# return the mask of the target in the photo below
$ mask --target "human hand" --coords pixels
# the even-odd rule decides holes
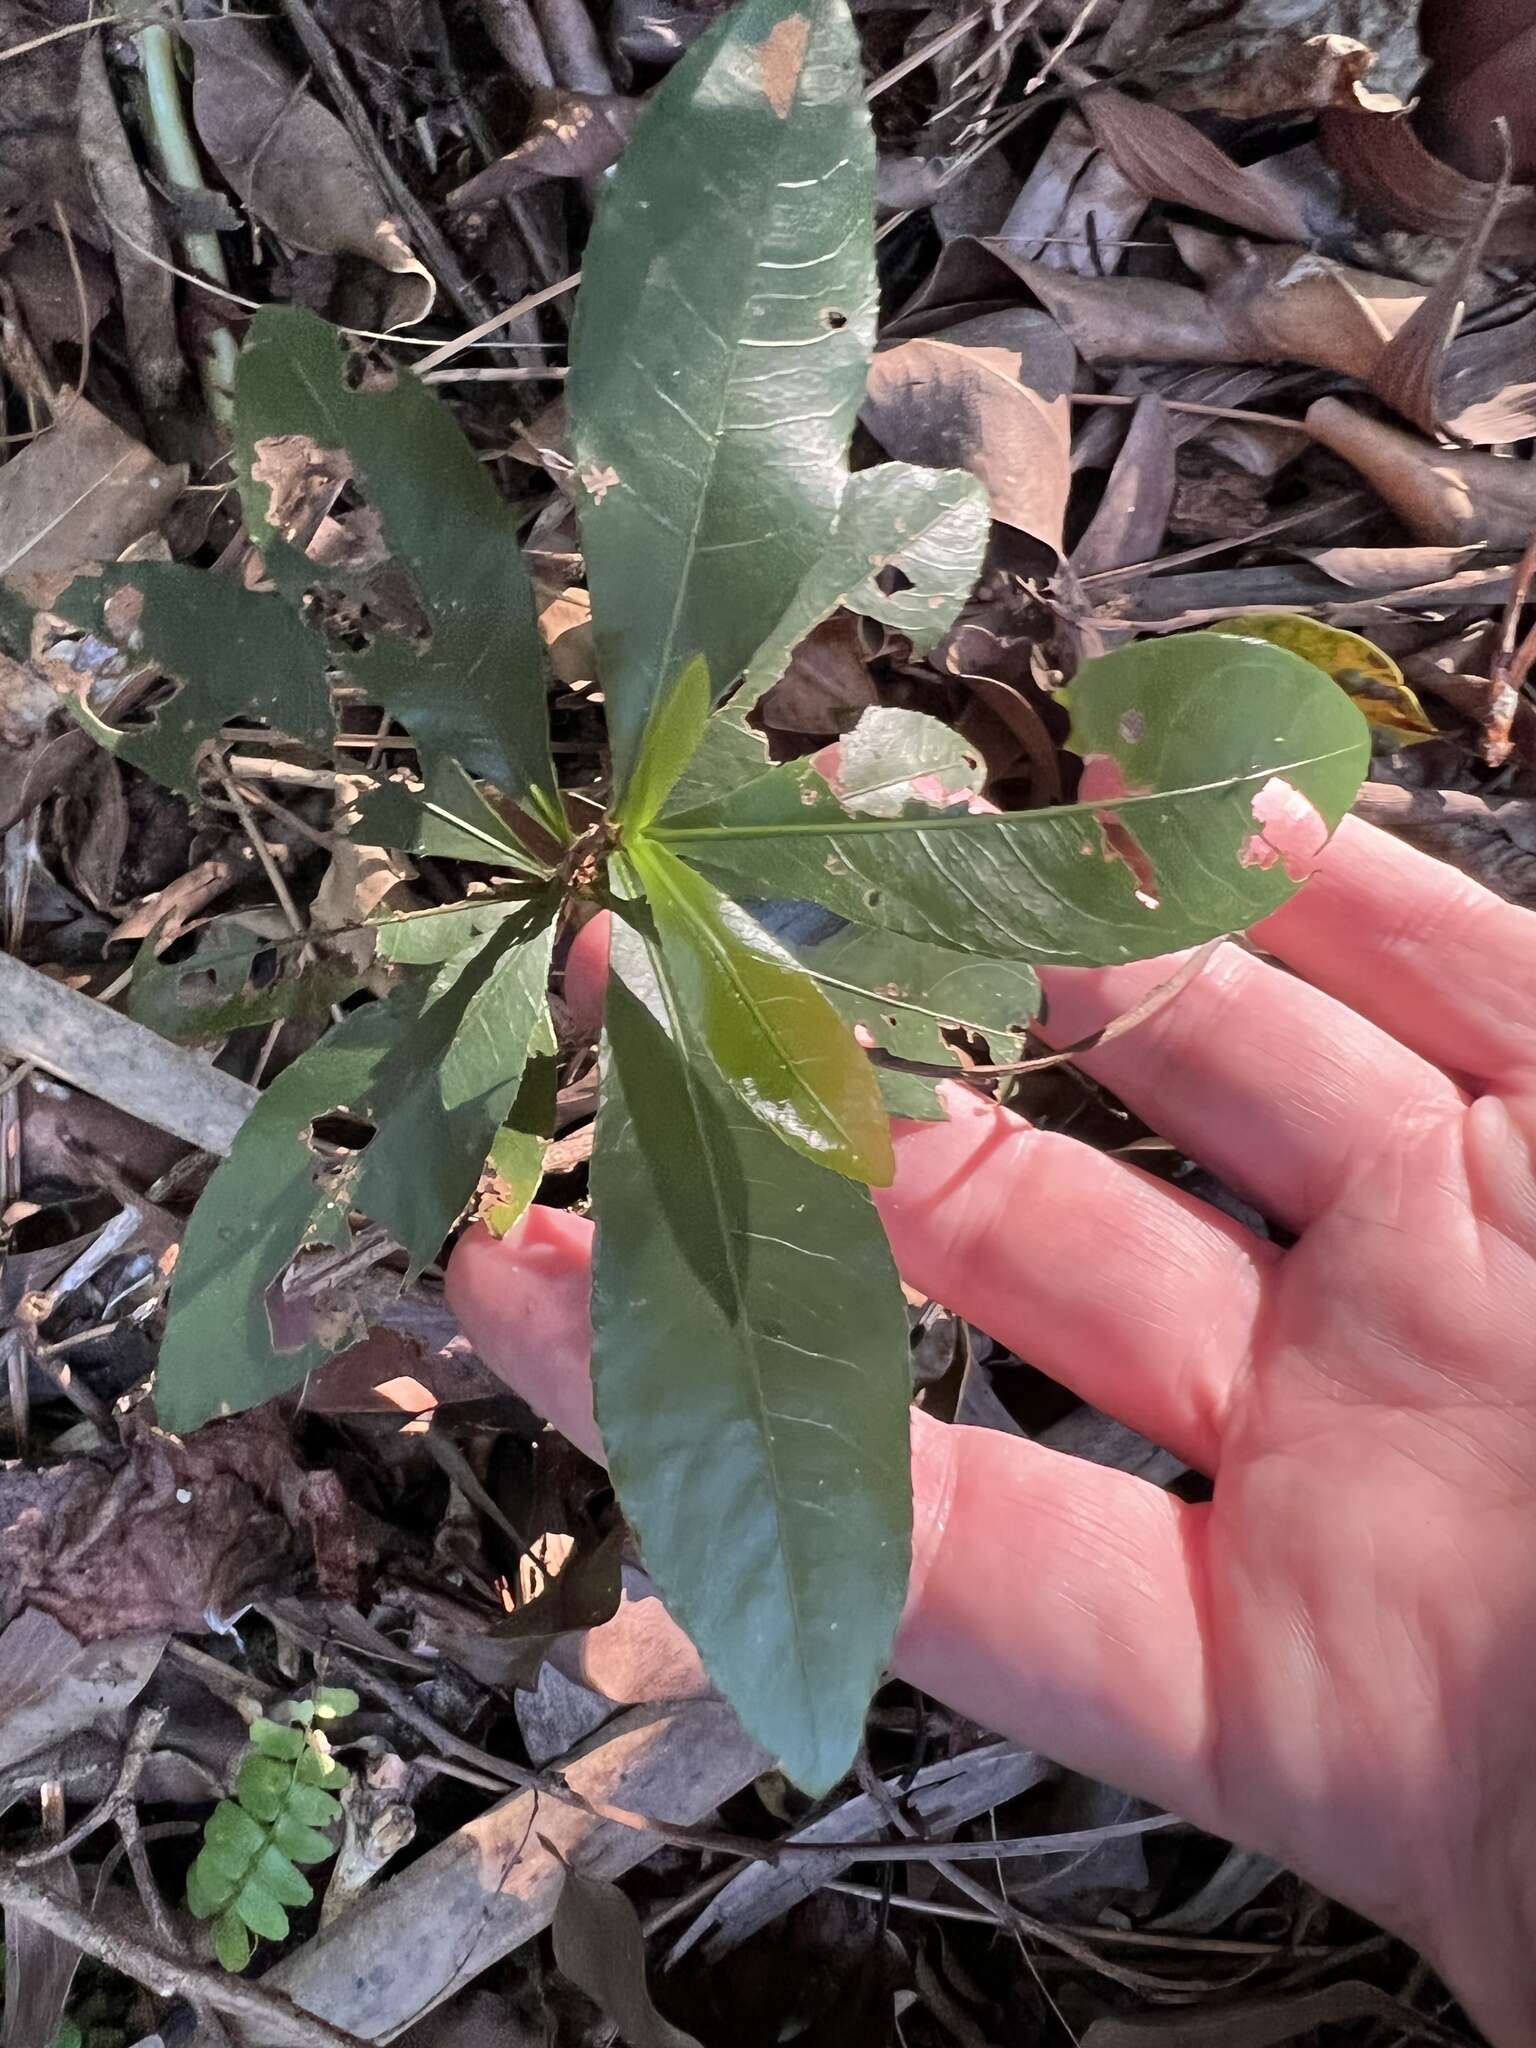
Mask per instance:
[[[1299,1236],[1285,1252],[1172,1186],[952,1087],[950,1122],[897,1126],[897,1182],[877,1197],[904,1278],[1215,1479],[1211,1503],[1191,1506],[1138,1479],[1007,1435],[913,1418],[915,1558],[894,1668],[975,1719],[1286,1864],[1426,1951],[1497,2043],[1536,2041],[1536,935],[1536,919],[1370,828],[1347,820],[1310,884],[1256,936],[1294,975],[1227,946],[1164,1008],[1081,1063],[1162,1133]],[[469,1234],[448,1270],[450,1302],[482,1357],[570,1437],[599,1457],[588,1373],[591,1225],[565,1212],[537,1208],[507,1241]],[[1167,961],[1046,975],[1052,1039],[1075,1043],[1127,1009],[1170,972]],[[601,929],[587,928],[570,979],[597,985]]]

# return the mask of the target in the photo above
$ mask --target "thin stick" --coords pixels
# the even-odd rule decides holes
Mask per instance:
[[[551,284],[525,296],[462,335],[440,345],[413,367],[420,377],[449,361],[468,347],[479,344],[499,329],[575,289],[580,284],[581,274],[579,270]]]
[[[66,212],[61,202],[54,201],[53,212],[63,241],[75,291],[81,326],[81,358],[73,395],[77,401],[83,397],[91,362],[93,333],[86,287],[73,235]]]
[[[32,1871],[73,1852],[102,1826],[115,1820],[122,1808],[131,1802],[139,1779],[169,1714],[167,1706],[147,1708],[138,1716],[123,1751],[116,1781],[107,1795],[66,1834],[36,1850],[13,1857],[11,1867],[18,1872]]]
[[[1310,431],[1302,420],[1247,409],[1217,406],[1191,401],[1164,399],[1163,404],[1170,411],[1288,430],[1310,439]],[[1073,394],[1068,394],[1071,404],[1085,406],[1130,407],[1140,402],[1139,395],[1113,394]]]
[[[185,1999],[247,2022],[253,2037],[278,2048],[366,2048],[361,2041],[296,2006],[280,1993],[265,1991],[237,1977],[167,1956],[135,1931],[104,1926],[91,1912],[60,1896],[31,1874],[17,1870],[12,1859],[0,1860],[0,1907],[54,1933],[97,1961],[165,1999]]]
[[[107,14],[70,23],[0,51],[0,64],[20,58],[57,41],[88,31],[114,25],[123,18],[116,15]]]

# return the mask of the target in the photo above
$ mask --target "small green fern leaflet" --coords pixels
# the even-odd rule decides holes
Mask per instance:
[[[310,1699],[281,1703],[271,1719],[257,1719],[250,1728],[251,1745],[238,1773],[235,1799],[223,1799],[205,1825],[203,1845],[187,1876],[187,1903],[196,1918],[213,1921],[214,1948],[225,1969],[239,1972],[250,1960],[256,1936],[280,1941],[289,1935],[287,1908],[310,1904],[314,1890],[298,1866],[319,1864],[335,1854],[335,1845],[321,1830],[340,1818],[342,1809],[334,1793],[349,1782],[349,1773],[332,1758],[324,1733],[314,1725],[356,1712],[359,1701],[349,1689],[321,1689]]]

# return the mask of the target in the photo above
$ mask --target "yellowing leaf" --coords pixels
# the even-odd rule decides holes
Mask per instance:
[[[1218,622],[1208,629],[1219,634],[1266,641],[1294,653],[1329,675],[1349,694],[1371,726],[1392,733],[1401,744],[1440,737],[1393,658],[1360,635],[1295,614],[1275,613],[1245,615]]]
[[[664,849],[644,840],[631,850],[661,941],[661,976],[671,1007],[689,1016],[721,1074],[750,1110],[790,1145],[818,1163],[872,1185],[888,1185],[895,1174],[889,1129],[871,1064],[829,1001],[783,949],[742,910]]]

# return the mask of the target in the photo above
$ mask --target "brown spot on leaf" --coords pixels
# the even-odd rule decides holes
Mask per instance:
[[[1099,810],[1094,815],[1100,832],[1102,856],[1109,861],[1120,860],[1129,869],[1134,880],[1136,900],[1149,910],[1159,909],[1161,900],[1155,869],[1149,855],[1115,811]]]
[[[322,448],[310,437],[299,433],[258,437],[253,445],[252,482],[267,489],[267,523],[292,545],[305,548],[353,472],[350,458],[342,450]]]
[[[758,64],[763,90],[776,116],[785,120],[791,111],[809,40],[810,24],[804,16],[796,13],[777,22],[763,43],[755,47],[754,54]]]

